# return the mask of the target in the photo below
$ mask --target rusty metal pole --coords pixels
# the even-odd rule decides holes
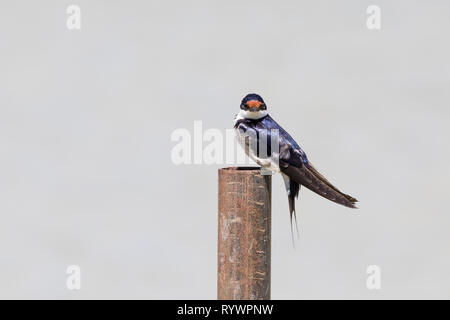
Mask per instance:
[[[261,175],[259,167],[232,167],[219,169],[218,231],[218,300],[270,300],[271,262],[271,175]]]

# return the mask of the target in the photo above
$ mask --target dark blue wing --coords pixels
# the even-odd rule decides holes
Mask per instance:
[[[261,121],[261,125],[269,129],[276,129],[279,141],[280,166],[284,163],[298,167],[302,167],[304,165],[308,166],[308,159],[305,153],[293,138],[277,123],[268,115]]]
[[[289,134],[271,118],[268,116],[261,121],[261,123],[264,127],[278,129],[279,133],[280,159],[279,160],[280,170],[291,179],[301,185],[303,185],[314,192],[334,202],[350,207],[355,208],[356,199],[340,191],[334,186],[321,174],[317,171],[309,161],[305,153]]]

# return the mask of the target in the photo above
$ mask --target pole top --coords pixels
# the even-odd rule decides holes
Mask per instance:
[[[240,173],[253,173],[256,171],[260,171],[261,169],[261,167],[253,166],[255,167],[248,166],[244,166],[246,167],[229,167],[221,168],[220,167],[219,172],[228,173],[232,173],[236,171],[240,171]]]

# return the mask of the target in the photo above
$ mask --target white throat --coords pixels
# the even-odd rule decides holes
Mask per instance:
[[[240,110],[238,114],[236,116],[235,121],[242,119],[252,119],[254,120],[259,119],[264,117],[268,114],[267,110],[253,111],[255,112],[250,111]]]

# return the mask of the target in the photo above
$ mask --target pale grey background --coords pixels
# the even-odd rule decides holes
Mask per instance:
[[[0,20],[0,298],[216,298],[217,166],[174,166],[170,160],[171,134],[175,128],[193,129],[193,120],[203,120],[205,128],[229,129],[242,97],[249,92],[258,92],[265,98],[272,116],[297,139],[315,165],[338,187],[360,199],[360,210],[350,211],[303,189],[299,203],[301,236],[294,251],[291,244],[287,202],[281,177],[273,178],[273,252],[272,295],[273,299],[324,298],[450,298],[450,218],[448,210],[450,85],[450,1],[159,1],[1,1]],[[72,263],[82,266],[82,290],[69,292],[66,287],[66,267]],[[377,263],[382,269],[382,290],[370,292],[366,287],[366,266]],[[366,28],[366,8],[373,3],[382,8],[382,30],[373,32]],[[82,11],[82,30],[66,30],[67,5],[78,4]]]

